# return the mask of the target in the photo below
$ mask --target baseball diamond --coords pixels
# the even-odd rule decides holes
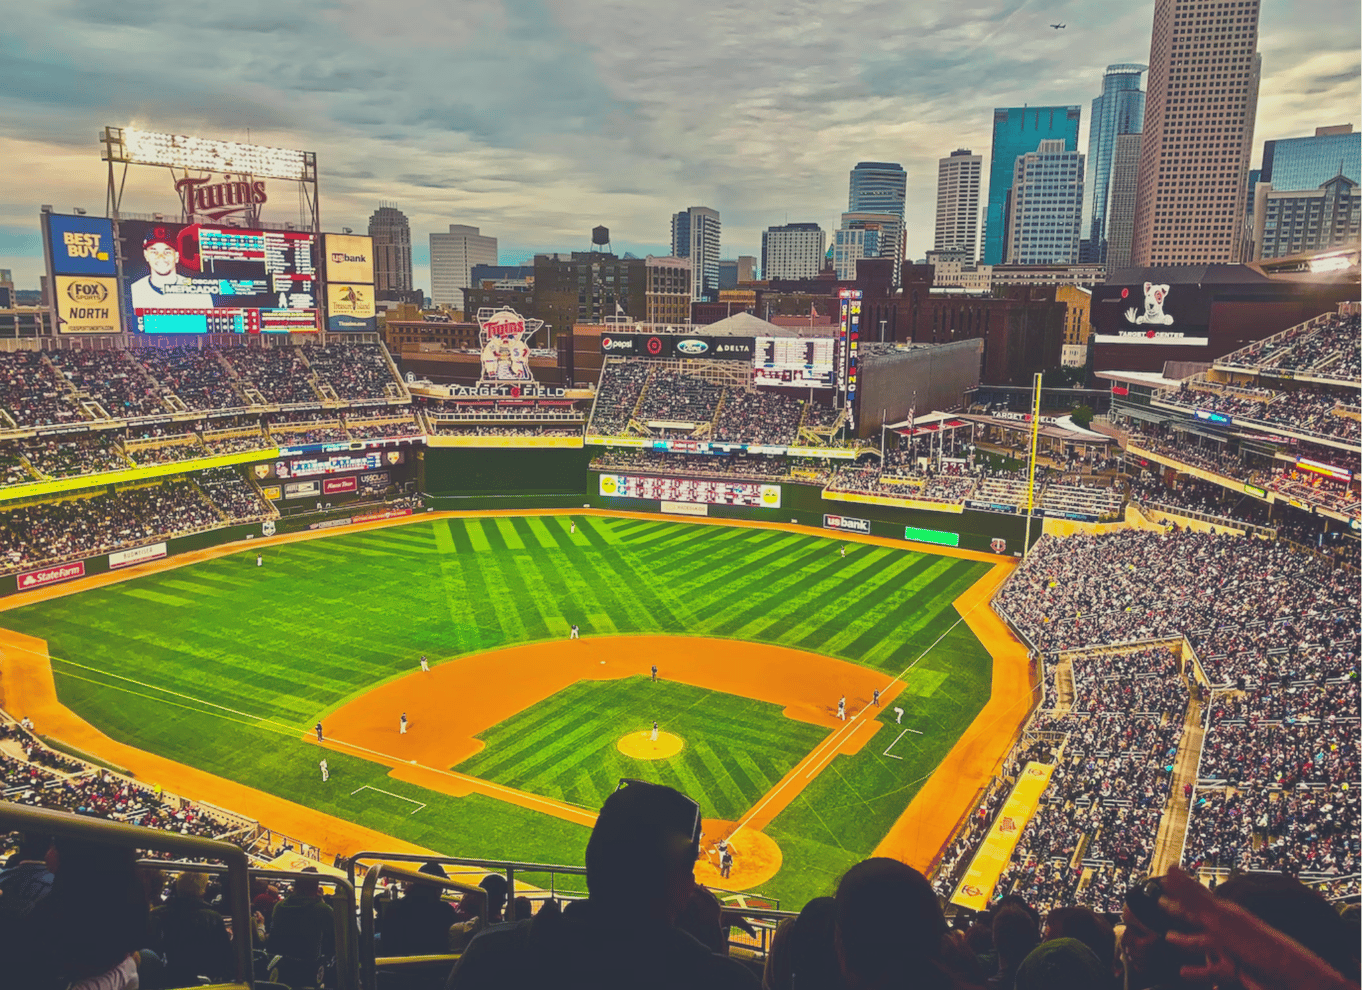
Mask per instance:
[[[578,864],[596,808],[622,776],[670,782],[699,799],[713,838],[735,834],[730,885],[796,905],[826,888],[830,878],[904,833],[904,811],[989,699],[995,663],[973,630],[1009,565],[966,551],[925,552],[867,536],[856,554],[840,555],[842,542],[800,527],[686,522],[598,512],[422,516],[402,524],[337,529],[300,539],[287,536],[132,568],[117,581],[100,578],[7,610],[7,664],[49,665],[56,695],[45,718],[71,719],[63,737],[93,753],[108,745],[123,766],[155,753],[160,776],[176,763],[208,774],[193,780],[240,784],[313,816],[341,821],[321,834],[344,836],[344,822],[428,849]],[[654,721],[684,744],[672,755],[641,761],[616,744],[632,732],[646,748]],[[904,738],[889,759],[865,743],[893,718],[891,700],[921,734]],[[937,848],[970,800],[934,809]],[[1026,709],[1024,699],[990,727],[999,749]],[[327,748],[332,787],[316,773],[318,745]],[[846,695],[849,722],[837,720],[837,700]],[[409,731],[399,735],[398,714],[409,714]],[[255,566],[262,544],[269,566]],[[10,676],[10,695],[26,690]]]

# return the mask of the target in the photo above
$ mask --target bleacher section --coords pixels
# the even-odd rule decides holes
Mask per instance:
[[[1119,489],[1079,485],[1051,483],[1047,485],[1040,497],[1040,504],[1048,515],[1077,515],[1085,518],[1096,517],[1100,519],[1115,517],[1120,513],[1124,500]]]
[[[1357,386],[1362,385],[1362,360],[1359,356],[1359,339],[1362,335],[1362,321],[1355,306],[1346,306],[1347,312],[1326,314],[1261,341],[1256,342],[1215,361],[1213,365],[1216,369],[1244,370],[1281,376],[1284,371],[1294,378],[1308,378]]]

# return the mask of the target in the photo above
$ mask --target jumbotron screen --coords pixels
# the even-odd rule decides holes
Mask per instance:
[[[834,343],[833,339],[757,337],[755,341],[753,368],[754,384],[787,385],[808,388],[834,388]]]
[[[302,231],[265,231],[203,225],[123,220],[118,226],[123,262],[123,293],[134,331],[147,334],[315,332],[319,327],[318,278],[316,268],[316,235]]]

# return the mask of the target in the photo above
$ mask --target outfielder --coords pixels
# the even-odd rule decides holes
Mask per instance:
[[[570,520],[570,534],[575,534],[575,520]]]
[[[896,715],[896,724],[901,724],[902,720],[902,717],[904,713],[904,709],[900,707],[894,707],[893,710]]]
[[[845,558],[847,551],[845,545],[840,548],[840,557]]]
[[[329,781],[329,767],[328,762],[324,757],[320,762],[321,778],[323,782]]]
[[[402,712],[400,719],[400,723],[399,734],[407,734],[408,726],[408,719],[406,713]]]
[[[422,672],[429,672],[430,669],[426,655],[422,655],[420,659],[420,668]]]
[[[263,558],[262,554],[258,553],[257,556],[257,567],[263,566]]]

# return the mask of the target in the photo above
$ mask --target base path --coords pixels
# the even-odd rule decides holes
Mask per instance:
[[[1032,697],[1028,652],[988,604],[993,595],[1014,569],[1015,563],[1002,563],[992,569],[954,602],[965,623],[993,657],[991,697],[916,795],[911,803],[878,846],[873,855],[898,859],[924,872],[947,843],[961,818],[970,810],[973,799],[997,771],[1029,711]]]

